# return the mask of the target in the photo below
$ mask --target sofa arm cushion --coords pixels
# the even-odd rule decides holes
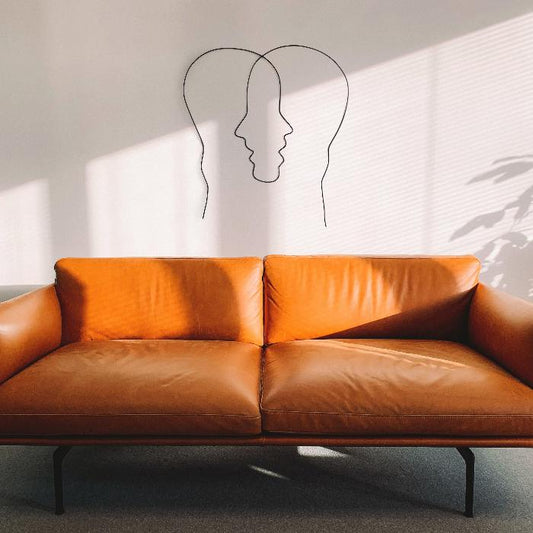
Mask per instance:
[[[59,346],[61,341],[61,313],[54,285],[50,285],[9,300],[0,304],[0,384],[28,365]]]
[[[477,288],[472,301],[469,319],[469,337],[471,345],[484,354],[490,357],[505,367],[528,385],[533,387],[533,304],[521,299],[491,288],[480,283]]]

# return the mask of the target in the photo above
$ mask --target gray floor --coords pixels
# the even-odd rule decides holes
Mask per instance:
[[[57,518],[53,513],[51,454],[54,448],[2,446],[0,450],[1,479],[0,492],[0,531],[74,532],[105,531],[160,531],[345,532],[388,531],[429,533],[442,531],[533,532],[533,450],[481,449],[476,451],[476,518],[463,518],[464,463],[455,449],[371,448],[313,448],[195,447],[82,447],[73,449],[65,460],[65,502],[68,513]]]

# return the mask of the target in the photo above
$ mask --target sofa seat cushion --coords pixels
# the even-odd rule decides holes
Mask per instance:
[[[0,385],[0,435],[172,435],[209,436],[257,435],[261,430],[259,399],[261,348],[252,344],[229,341],[141,340],[83,342],[67,345],[47,355]]]
[[[328,435],[523,436],[533,436],[533,390],[493,362],[467,346],[448,341],[377,339],[341,339],[296,341],[271,345],[265,352],[262,400],[263,429],[268,432]]]

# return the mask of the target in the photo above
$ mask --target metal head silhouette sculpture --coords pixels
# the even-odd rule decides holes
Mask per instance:
[[[278,69],[268,56],[275,52],[285,49],[304,49],[318,54],[332,62],[342,75],[346,88],[345,99],[341,117],[335,130],[330,139],[326,149],[327,155],[326,165],[321,176],[320,185],[324,226],[327,227],[326,208],[324,193],[324,180],[330,166],[330,149],[344,121],[347,111],[349,96],[349,84],[346,74],[340,66],[331,56],[320,50],[310,46],[295,44],[289,44],[276,47],[262,54],[248,49],[236,47],[222,47],[209,50],[198,56],[188,67],[183,80],[182,93],[185,105],[201,144],[200,170],[206,186],[206,194],[202,217],[205,218],[209,197],[209,183],[205,174],[204,167],[205,144],[187,100],[187,83],[189,74],[193,66],[200,60],[210,54],[215,54],[222,51],[232,51],[248,53],[254,57],[254,61],[249,71],[246,84],[246,101],[244,115],[235,128],[234,135],[243,140],[245,146],[250,152],[248,159],[252,166],[251,178],[262,183],[269,183],[276,182],[281,176],[281,167],[285,161],[282,152],[287,145],[287,137],[293,133],[294,129],[282,112],[282,82]],[[251,129],[247,126],[254,116],[253,106],[250,105],[250,96],[253,76],[260,65],[266,65],[271,71],[277,84],[277,115],[275,119],[282,132],[280,140],[274,148],[279,156],[279,163],[273,171],[264,164],[263,147],[250,142]]]

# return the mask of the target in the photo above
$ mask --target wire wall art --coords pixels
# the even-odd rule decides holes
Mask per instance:
[[[310,46],[298,44],[287,44],[273,48],[262,54],[249,49],[237,47],[219,47],[207,50],[195,58],[188,67],[185,73],[182,86],[182,96],[188,113],[201,145],[200,168],[201,174],[205,184],[206,192],[202,215],[202,219],[205,219],[209,198],[209,183],[204,170],[205,143],[190,107],[187,97],[187,84],[190,71],[198,61],[207,56],[226,51],[244,52],[252,55],[254,59],[247,76],[245,92],[245,108],[243,117],[238,123],[233,131],[234,136],[242,140],[246,149],[250,152],[248,159],[252,166],[251,177],[255,180],[262,183],[272,183],[279,180],[281,172],[281,168],[285,161],[282,151],[287,147],[287,137],[294,133],[294,128],[284,115],[282,111],[282,80],[278,69],[269,56],[275,52],[287,49],[302,49],[313,52],[330,61],[339,71],[346,86],[346,90],[341,117],[327,145],[326,164],[321,176],[320,185],[324,226],[327,227],[326,206],[324,194],[324,181],[330,165],[330,155],[331,147],[337,136],[344,122],[347,113],[350,91],[347,75],[337,61],[325,52]],[[256,163],[254,159],[255,151],[249,146],[249,140],[242,131],[242,126],[248,116],[250,107],[250,82],[257,65],[262,62],[266,63],[275,75],[277,83],[277,93],[278,99],[277,112],[288,128],[288,132],[283,135],[283,145],[277,150],[280,160],[275,175],[272,179],[261,179],[256,174]]]

